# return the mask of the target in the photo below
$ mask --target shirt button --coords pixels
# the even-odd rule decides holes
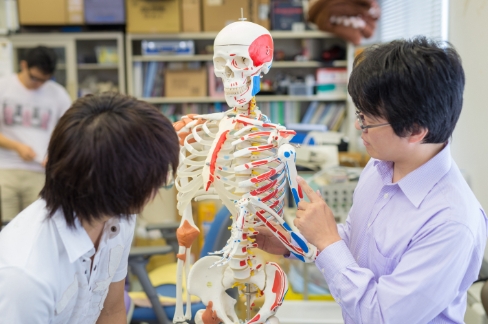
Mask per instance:
[[[85,274],[87,274],[87,270],[85,270]]]
[[[368,229],[371,225],[371,222],[369,223],[368,224]]]
[[[385,193],[384,196],[385,199],[388,198],[389,194],[388,196],[388,193]]]
[[[94,269],[95,272],[97,267],[97,266],[95,264]]]

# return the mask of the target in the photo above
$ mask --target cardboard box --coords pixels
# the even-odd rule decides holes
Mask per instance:
[[[88,24],[125,24],[125,0],[84,0],[84,4],[85,22]]]
[[[252,12],[252,22],[253,22],[262,26],[269,30],[271,28],[270,19],[270,11],[271,5],[270,0],[252,0],[251,6]]]
[[[127,32],[132,33],[175,33],[180,32],[180,0],[126,0],[127,8]]]
[[[207,72],[205,68],[199,68],[201,69],[189,70],[191,69],[183,70],[166,70],[165,75],[165,97],[200,97],[207,96]]]
[[[243,11],[244,18],[251,20],[250,9],[250,0],[203,0],[203,31],[219,31],[229,24],[238,20],[241,16],[241,7]]]
[[[293,0],[273,0],[271,8],[271,24],[273,30],[292,30],[293,23],[304,23],[304,15],[303,6],[301,1]]]
[[[83,0],[18,0],[19,18],[20,25],[56,25],[79,24],[84,24],[83,4]]]
[[[202,11],[201,0],[182,0],[182,32],[202,32]]]

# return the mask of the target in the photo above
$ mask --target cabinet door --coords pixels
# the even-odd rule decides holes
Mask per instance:
[[[74,48],[74,44],[73,41],[65,40],[67,41],[43,40],[41,36],[39,40],[34,38],[30,39],[25,38],[21,39],[12,39],[14,60],[14,71],[16,72],[20,71],[20,62],[25,56],[28,50],[39,45],[46,46],[53,49],[57,55],[58,59],[57,63],[56,70],[53,76],[53,80],[65,87],[73,101],[77,98],[76,71]]]

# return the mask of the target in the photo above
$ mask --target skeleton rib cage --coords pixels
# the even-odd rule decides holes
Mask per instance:
[[[255,283],[259,296],[278,289],[282,292],[274,300],[266,301],[260,311],[249,323],[263,323],[274,314],[281,304],[287,289],[286,276],[278,266],[271,263],[265,264],[252,253],[252,249],[258,246],[251,237],[257,233],[255,227],[263,225],[269,228],[278,239],[299,259],[310,262],[315,259],[317,252],[315,248],[307,245],[293,232],[283,219],[284,202],[287,180],[290,185],[295,200],[302,196],[295,179],[295,152],[289,142],[296,133],[272,122],[255,107],[254,98],[246,110],[234,108],[224,113],[196,116],[182,129],[189,134],[184,138],[180,153],[180,163],[175,184],[178,191],[178,210],[182,216],[190,210],[191,200],[220,199],[232,214],[231,236],[224,248],[213,254],[222,255],[204,263],[213,267],[227,265],[231,273],[222,274],[228,288],[236,285],[242,288],[242,283]],[[214,302],[217,313],[224,323],[234,323],[238,321],[233,311],[229,309],[229,305],[220,307]],[[187,267],[188,290],[198,290],[193,279],[195,266],[189,276]],[[283,234],[286,230],[300,247],[293,246]],[[235,304],[224,296],[221,303]],[[273,278],[273,282],[269,284],[268,276]]]

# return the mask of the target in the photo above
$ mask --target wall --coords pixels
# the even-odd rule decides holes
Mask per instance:
[[[459,166],[467,175],[472,189],[485,210],[488,212],[488,96],[488,0],[450,0],[449,7],[449,40],[457,49],[462,59],[466,77],[466,86],[464,96],[464,104],[460,119],[453,135],[452,148],[453,157]]]

